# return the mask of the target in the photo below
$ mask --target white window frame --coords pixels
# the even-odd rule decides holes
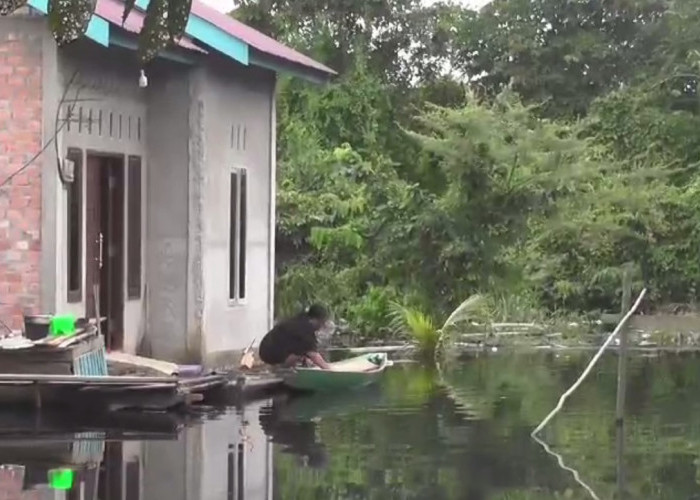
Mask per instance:
[[[230,306],[245,305],[247,301],[248,291],[248,245],[249,181],[248,168],[241,166],[231,167],[229,174],[228,206],[229,217],[228,276],[228,301]],[[236,192],[238,223],[235,228],[235,234],[232,236],[232,216],[231,183],[235,175],[236,183]],[[244,293],[241,297],[240,283],[241,272],[243,273]],[[231,273],[231,253],[233,249],[234,254],[233,259],[235,267],[235,272]],[[245,179],[245,200],[243,200],[241,187],[243,179]],[[245,230],[243,243],[241,241],[241,220]],[[241,248],[245,248],[243,265],[241,270]],[[231,277],[235,277],[235,283],[231,283]],[[241,216],[241,212],[245,218],[244,222]]]

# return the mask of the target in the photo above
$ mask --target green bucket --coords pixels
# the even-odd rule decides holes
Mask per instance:
[[[69,315],[56,315],[52,317],[49,330],[52,337],[67,336],[75,335],[76,330],[76,320],[75,316],[67,314]]]

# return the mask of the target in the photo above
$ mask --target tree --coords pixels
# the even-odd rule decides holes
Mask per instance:
[[[149,62],[159,52],[183,35],[190,12],[192,0],[150,0],[146,13],[143,28],[140,34],[139,45],[139,59],[142,64]],[[95,10],[96,0],[49,0],[48,5],[49,21],[54,37],[60,47],[76,40],[84,35]],[[0,15],[8,15],[27,4],[27,0],[0,0]],[[127,0],[124,7],[123,20],[125,21],[135,5],[135,0]]]
[[[313,55],[342,74],[352,69],[358,56],[365,58],[368,70],[383,81],[405,87],[420,81],[426,81],[442,73],[442,65],[449,57],[451,37],[450,32],[454,18],[461,14],[461,8],[441,3],[425,7],[420,0],[240,0],[233,15],[266,33]]]
[[[497,0],[479,12],[447,4],[437,6],[438,19],[426,20],[426,8],[409,0],[329,3],[322,0],[245,0],[238,15],[301,48],[340,65],[340,79],[319,89],[284,79],[279,92],[279,231],[278,304],[284,314],[313,299],[327,301],[359,331],[385,332],[393,300],[440,317],[473,293],[484,293],[503,320],[619,309],[621,267],[632,261],[637,265],[637,284],[650,287],[650,303],[695,302],[700,284],[700,206],[697,75],[700,71],[700,15],[695,0],[655,0],[631,1]]]
[[[458,32],[460,50],[456,56],[458,66],[471,80],[475,87],[492,97],[510,83],[526,103],[540,105],[542,114],[549,116],[583,116],[594,99],[632,79],[647,62],[659,41],[658,37],[668,4],[667,0],[625,0],[612,2],[601,0],[493,0],[476,16],[465,18]]]

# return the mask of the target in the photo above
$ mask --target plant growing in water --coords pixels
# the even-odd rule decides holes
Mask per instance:
[[[455,331],[455,327],[468,321],[481,320],[489,316],[486,299],[480,295],[472,295],[458,306],[447,318],[442,327],[438,328],[433,318],[416,308],[400,304],[395,302],[391,304],[390,321],[390,327],[393,334],[408,336],[416,342],[419,350],[423,355],[434,356],[439,352],[453,345],[453,338],[450,333]]]

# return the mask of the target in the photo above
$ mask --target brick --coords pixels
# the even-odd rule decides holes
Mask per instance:
[[[28,167],[0,190],[0,317],[12,328],[21,328],[23,313],[38,313],[41,283],[40,278],[41,250],[41,165],[37,163]],[[0,183],[18,170],[42,147],[42,96],[41,43],[23,33],[8,33],[0,42]]]

